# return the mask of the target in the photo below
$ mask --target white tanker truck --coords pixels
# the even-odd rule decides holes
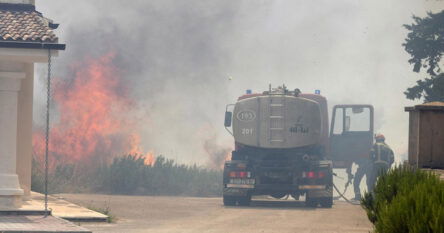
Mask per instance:
[[[248,93],[238,98],[237,104],[227,105],[225,117],[225,127],[235,138],[235,149],[232,153],[231,160],[225,162],[223,182],[223,205],[249,205],[252,195],[270,195],[276,198],[280,198],[289,195],[298,200],[300,196],[305,195],[305,201],[308,206],[314,207],[318,205],[329,208],[333,203],[333,168],[350,168],[352,163],[361,156],[365,157],[370,149],[372,143],[373,127],[373,108],[369,105],[342,105],[334,107],[331,134],[329,139],[329,129],[327,103],[327,99],[319,94],[302,94],[299,90],[289,91],[284,85],[261,93]],[[362,114],[368,114],[368,132],[359,131],[356,135],[351,128],[351,114],[344,114],[351,111],[361,116],[352,126],[359,126],[366,121]],[[336,128],[342,129],[332,129],[336,122]],[[341,110],[343,114],[339,116]],[[329,141],[334,138],[334,142]]]

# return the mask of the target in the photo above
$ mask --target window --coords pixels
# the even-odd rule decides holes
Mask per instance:
[[[370,131],[370,117],[371,115],[370,108],[366,107],[339,107],[335,109],[334,116],[335,116],[333,128],[333,134],[339,135],[344,133],[342,132],[366,132]]]
[[[347,108],[345,109],[345,113],[346,131],[353,132],[358,132],[369,131],[370,129],[370,109],[368,108],[359,107],[356,107],[352,108]]]
[[[335,115],[333,134],[342,134],[343,132],[343,108],[336,108],[335,110],[334,117]]]

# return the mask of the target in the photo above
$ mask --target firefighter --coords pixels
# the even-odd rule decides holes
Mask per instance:
[[[366,182],[368,191],[370,188],[371,180],[370,180],[372,172],[372,161],[370,160],[366,157],[366,158],[359,159],[359,160],[355,162],[358,166],[356,173],[355,172],[353,183],[355,196],[354,200],[358,200],[359,201],[361,199],[360,184],[363,177],[366,176]],[[351,166],[350,169],[351,171]]]
[[[369,188],[369,192],[373,191],[375,185],[378,177],[382,173],[386,173],[394,162],[394,154],[392,150],[385,142],[385,137],[381,134],[376,134],[375,137],[375,143],[372,147],[370,154],[370,158],[372,162],[372,171]]]

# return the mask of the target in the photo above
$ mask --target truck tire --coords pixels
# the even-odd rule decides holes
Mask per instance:
[[[286,196],[286,193],[276,193],[269,195],[276,199],[280,199]]]
[[[318,199],[314,198],[310,198],[309,194],[307,193],[306,192],[305,201],[305,205],[308,207],[313,207],[313,208],[317,207],[318,203]]]
[[[248,195],[244,197],[239,197],[238,200],[239,205],[242,206],[249,206],[251,202],[251,195]]]
[[[225,206],[235,206],[236,204],[236,197],[231,196],[227,196],[223,195],[223,202]]]
[[[320,199],[320,203],[321,207],[326,208],[332,208],[333,202],[333,190],[332,186],[329,186],[327,189],[327,191],[329,195],[330,196],[326,197]]]
[[[332,208],[333,202],[333,198],[331,197],[325,197],[327,198],[322,198],[320,201],[320,203],[321,207],[326,208]]]
[[[310,199],[305,201],[305,205],[308,207],[313,207],[313,208],[317,207],[318,203],[316,199]]]

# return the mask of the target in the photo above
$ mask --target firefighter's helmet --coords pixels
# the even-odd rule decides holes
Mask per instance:
[[[378,142],[384,142],[385,140],[385,136],[382,134],[376,134],[375,136],[375,140]]]

